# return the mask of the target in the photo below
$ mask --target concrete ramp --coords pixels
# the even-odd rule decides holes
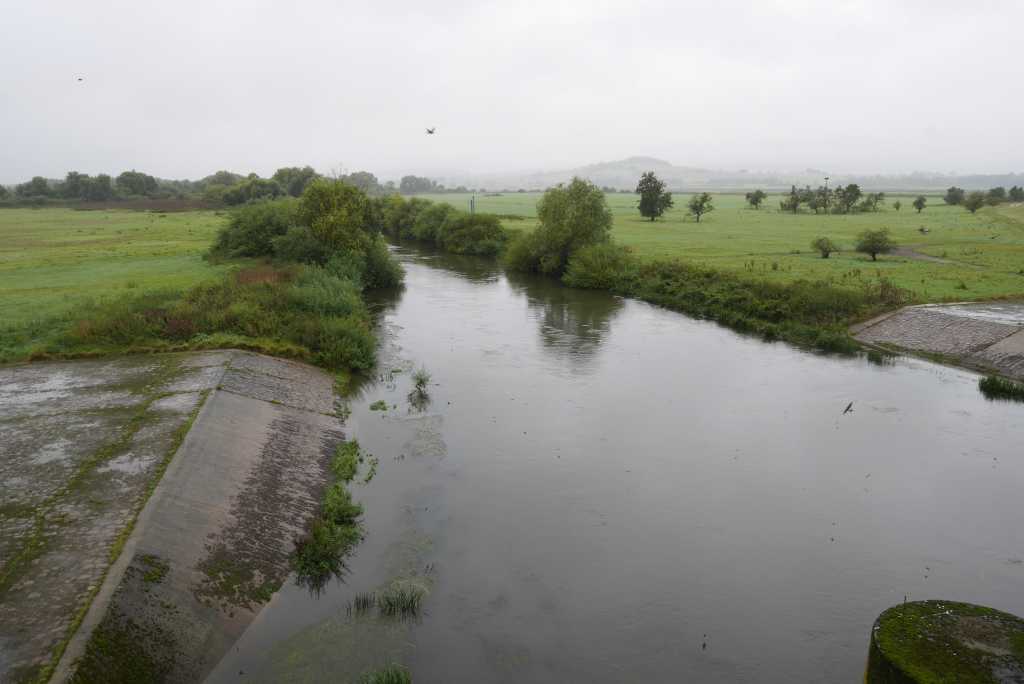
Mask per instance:
[[[945,305],[928,305],[907,307],[854,327],[853,331],[855,338],[862,342],[905,350],[943,355],[965,365],[993,371],[1012,378],[1024,379],[1024,304],[1017,302],[961,303]]]
[[[136,525],[135,530],[57,668],[54,681],[117,681],[198,682],[208,673],[290,574],[288,560],[295,541],[318,511],[331,453],[343,437],[336,411],[332,377],[307,365],[240,352],[230,352],[214,387]]]

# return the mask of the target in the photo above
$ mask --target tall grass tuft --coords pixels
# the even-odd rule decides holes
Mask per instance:
[[[378,603],[382,614],[404,618],[415,617],[419,615],[424,593],[421,588],[408,584],[394,584],[379,595]]]
[[[979,389],[986,398],[992,400],[1003,400],[1024,402],[1024,385],[993,375],[989,375],[979,380]]]
[[[405,668],[397,664],[390,664],[379,670],[364,674],[359,681],[360,684],[411,684],[412,680],[411,673]]]

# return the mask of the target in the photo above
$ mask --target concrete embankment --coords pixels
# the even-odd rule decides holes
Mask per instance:
[[[235,351],[24,366],[1,370],[6,389],[20,389],[27,402],[3,395],[20,412],[10,424],[19,440],[1,454],[4,500],[25,498],[26,519],[4,516],[4,567],[11,569],[0,613],[0,679],[13,681],[39,676],[76,626],[75,614],[88,609],[57,665],[53,681],[198,681],[210,670],[286,578],[293,544],[319,509],[330,453],[343,438],[331,376],[306,365]],[[46,471],[48,492],[34,493],[31,478]],[[60,446],[47,471],[38,465]]]
[[[911,306],[876,318],[854,327],[852,331],[856,339],[869,345],[940,355],[965,366],[996,373],[1019,380],[1024,380],[1024,303],[1015,302]]]

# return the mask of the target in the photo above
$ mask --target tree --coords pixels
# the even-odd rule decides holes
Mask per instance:
[[[403,194],[410,194],[436,191],[438,187],[436,182],[426,177],[419,177],[412,175],[408,175],[401,178],[399,185],[399,191]]]
[[[826,259],[829,258],[830,253],[839,251],[838,246],[833,243],[828,237],[818,237],[811,243],[811,247],[819,252],[822,258]]]
[[[276,170],[271,179],[279,184],[285,191],[289,195],[293,197],[299,197],[303,192],[310,182],[319,177],[316,171],[310,166],[303,167],[283,167]]]
[[[111,177],[106,174],[99,174],[93,178],[85,177],[82,183],[82,199],[90,201],[106,201],[112,199],[115,194]]]
[[[850,213],[853,207],[863,194],[858,184],[852,183],[845,186],[840,186],[836,188],[835,192],[837,207],[843,213]]]
[[[990,189],[987,194],[986,199],[987,203],[993,206],[997,205],[1005,201],[1007,196],[1006,189],[1000,186]]]
[[[750,207],[756,210],[759,209],[763,201],[768,196],[765,192],[759,189],[755,190],[756,191],[746,193],[745,198]]]
[[[858,240],[856,246],[856,251],[870,255],[873,261],[877,261],[877,255],[887,253],[893,249],[894,245],[890,239],[888,229],[880,229],[878,230],[865,230],[858,236]]]
[[[364,171],[359,171],[347,175],[342,180],[358,188],[369,195],[380,194],[382,189],[377,177],[372,173]]]
[[[1010,201],[1015,202],[1024,202],[1024,188],[1017,186],[1010,187],[1009,194],[1008,194]]]
[[[225,191],[222,196],[223,201],[230,205],[237,205],[260,199],[272,199],[286,194],[284,190],[276,181],[259,178],[255,173]]]
[[[826,187],[820,186],[810,194],[808,201],[808,206],[817,214],[821,211],[827,212],[832,196],[832,191]]]
[[[370,248],[379,231],[373,219],[374,212],[369,199],[361,190],[340,180],[329,180],[320,178],[310,183],[301,198],[297,216],[299,224],[308,226],[312,234],[332,251],[344,251],[365,254]]]
[[[809,199],[808,194],[801,190],[797,189],[793,184],[789,193],[780,202],[780,209],[784,211],[791,211],[797,213],[801,204]]]
[[[640,199],[638,207],[642,216],[648,218],[653,222],[656,218],[661,216],[667,209],[673,206],[672,194],[665,191],[666,184],[662,181],[652,172],[644,172],[636,188],[636,193],[640,194]]]
[[[986,203],[986,198],[985,194],[979,191],[975,191],[968,194],[962,202],[963,206],[971,213],[974,213]]]
[[[122,194],[129,195],[149,195],[153,193],[157,190],[157,180],[152,176],[133,169],[129,171],[125,171],[118,175],[115,181],[117,188]]]
[[[705,192],[693,196],[688,203],[688,210],[691,215],[695,217],[696,221],[700,222],[701,216],[714,210],[712,202],[712,198],[709,193]]]
[[[506,256],[507,264],[514,269],[561,275],[571,255],[583,247],[608,241],[612,223],[612,215],[602,191],[591,182],[575,177],[569,185],[560,184],[546,191],[537,205],[539,225],[535,231],[517,238],[509,247]]]
[[[8,197],[9,193],[9,192],[6,186],[0,184],[0,200],[6,199]]]
[[[944,202],[949,205],[958,205],[964,202],[965,198],[965,191],[961,188],[953,186],[948,188],[944,197]]]
[[[902,204],[899,200],[895,200],[892,205],[893,207],[897,212],[901,210]]]
[[[913,201],[912,205],[919,214],[926,206],[927,202],[927,198],[922,195],[918,195]]]
[[[78,199],[83,197],[84,185],[89,181],[89,176],[75,171],[69,171],[66,175],[64,182],[59,185],[58,192],[62,198],[69,199]]]
[[[51,192],[48,181],[43,177],[37,176],[25,183],[17,185],[14,192],[20,197],[46,197],[50,196]]]
[[[859,207],[860,211],[878,211],[878,205],[884,202],[885,196],[885,192],[880,192],[876,193],[868,193],[864,195]]]

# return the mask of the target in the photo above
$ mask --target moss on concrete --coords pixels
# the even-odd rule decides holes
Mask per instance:
[[[869,684],[898,683],[931,684],[958,683],[962,684],[1019,681],[1024,677],[1024,620],[1013,615],[977,605],[945,601],[922,601],[903,604],[886,610],[878,619],[873,628],[865,681]]]

